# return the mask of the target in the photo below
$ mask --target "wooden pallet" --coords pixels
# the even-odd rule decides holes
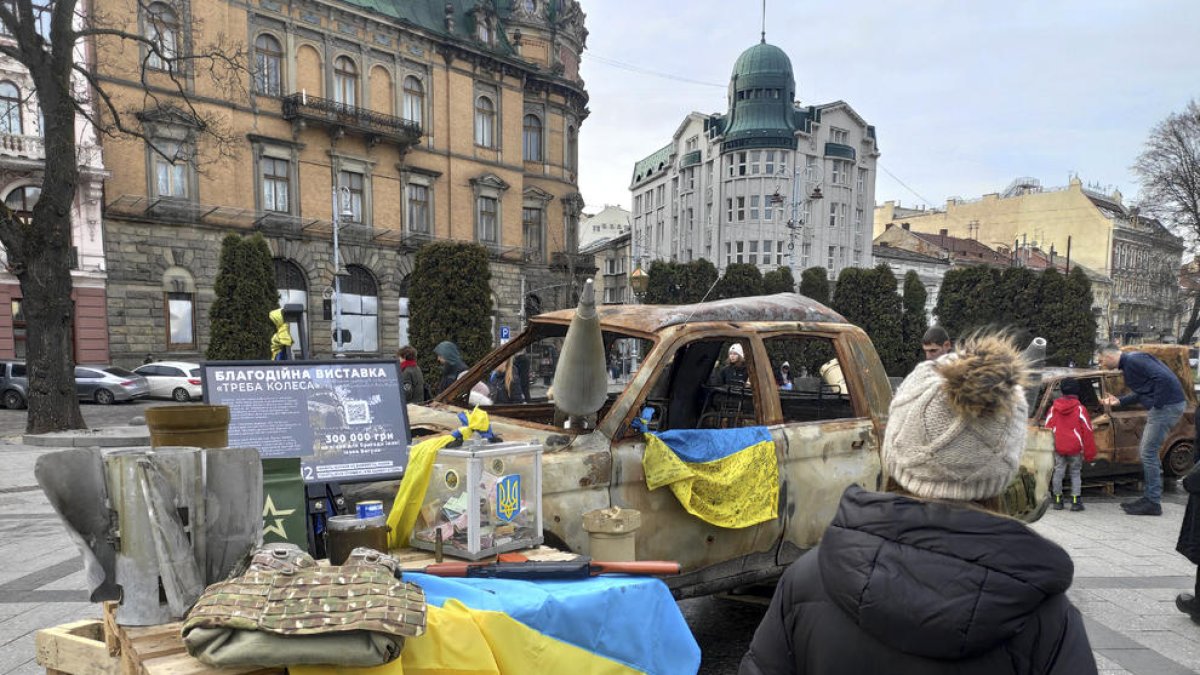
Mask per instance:
[[[187,654],[180,633],[180,622],[144,627],[121,627],[115,622],[116,603],[105,603],[103,619],[80,621],[38,631],[35,638],[37,661],[52,675],[60,673],[71,675],[249,675],[272,675],[285,673],[283,669],[235,668],[215,668],[204,664]]]
[[[1110,497],[1115,495],[1116,486],[1130,486],[1139,491],[1143,488],[1143,480],[1139,477],[1113,477],[1106,479],[1096,479],[1084,480],[1081,486],[1082,489],[1100,489],[1105,495]],[[1064,481],[1064,490],[1067,486],[1067,481]]]

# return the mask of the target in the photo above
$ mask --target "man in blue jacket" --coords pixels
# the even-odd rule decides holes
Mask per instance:
[[[1140,443],[1140,454],[1144,471],[1145,494],[1140,499],[1122,504],[1122,508],[1130,515],[1161,515],[1162,473],[1159,451],[1167,435],[1183,414],[1186,403],[1181,383],[1172,370],[1152,355],[1142,352],[1123,352],[1116,345],[1108,345],[1102,350],[1100,361],[1104,368],[1121,370],[1126,386],[1133,392],[1119,398],[1110,394],[1103,403],[1113,406],[1140,402],[1147,410],[1147,420]]]

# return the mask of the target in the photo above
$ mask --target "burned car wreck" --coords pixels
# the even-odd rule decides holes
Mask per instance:
[[[787,565],[818,542],[848,484],[886,490],[879,455],[891,397],[890,383],[871,341],[863,331],[823,305],[795,293],[733,299],[684,306],[592,305],[590,283],[577,313],[595,313],[596,336],[581,340],[567,335],[578,310],[552,312],[531,319],[525,331],[481,360],[429,405],[408,407],[414,436],[439,434],[455,427],[473,387],[522,357],[531,365],[527,392],[486,407],[496,433],[508,441],[534,439],[544,443],[542,501],[546,543],[586,554],[589,541],[582,525],[582,513],[612,506],[640,510],[643,524],[635,536],[638,558],[679,560],[684,573],[668,581],[678,598],[708,594],[777,577]],[[646,441],[634,422],[647,419],[649,431],[765,427],[774,443],[779,485],[778,517],[737,529],[714,526],[688,513],[669,489],[648,490],[643,462]],[[1017,516],[1040,517],[1053,463],[1052,434],[1031,427],[1021,472],[1028,498]],[[744,378],[731,383],[718,375],[733,347],[744,355]],[[552,361],[557,365],[552,387],[540,365]],[[595,407],[591,413],[571,408],[590,396]],[[785,362],[791,373],[786,379],[779,377]]]

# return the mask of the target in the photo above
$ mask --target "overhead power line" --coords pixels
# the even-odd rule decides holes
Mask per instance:
[[[885,167],[881,163],[877,163],[877,166],[886,174],[919,199],[926,205],[932,205],[935,203],[921,195]]]
[[[727,85],[702,81],[686,77],[645,68],[602,56],[590,51],[586,51],[585,55],[592,60],[600,64],[627,71],[685,83],[725,89]]]

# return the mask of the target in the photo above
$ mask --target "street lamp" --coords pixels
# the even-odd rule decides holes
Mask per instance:
[[[635,270],[631,273],[629,282],[632,289],[639,304],[643,301],[645,295],[648,289],[648,284],[649,280],[648,275],[642,268],[640,261]]]
[[[792,218],[785,224],[789,231],[789,264],[794,282],[798,281],[796,265],[795,240],[804,224],[799,218],[799,208],[802,186],[813,185],[812,190],[804,195],[804,203],[808,205],[823,198],[820,185],[823,178],[823,171],[816,165],[806,167],[802,169],[797,165],[794,170],[792,193]],[[800,181],[803,175],[804,180]]]
[[[340,278],[342,274],[339,249],[339,232],[343,221],[354,216],[349,204],[351,194],[348,187],[334,185],[332,189],[332,231],[333,247],[334,291],[332,301],[334,328],[334,350],[335,356],[341,356],[343,336],[341,322],[340,291]],[[341,198],[343,207],[340,213],[338,207]]]

